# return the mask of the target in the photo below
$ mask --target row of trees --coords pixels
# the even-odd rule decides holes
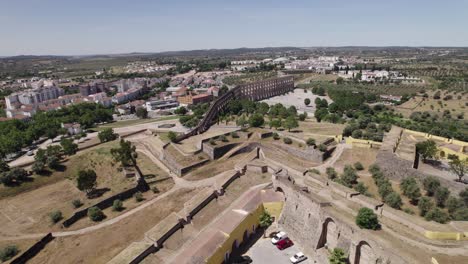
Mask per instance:
[[[101,104],[87,103],[83,103],[62,108],[57,110],[45,112],[40,112],[33,116],[29,122],[17,120],[11,120],[0,122],[0,158],[4,158],[7,154],[16,152],[21,150],[21,148],[32,144],[33,141],[45,136],[49,138],[53,138],[60,134],[65,134],[68,132],[60,126],[63,123],[69,123],[78,122],[85,128],[91,127],[96,123],[112,121],[112,110],[105,108]]]

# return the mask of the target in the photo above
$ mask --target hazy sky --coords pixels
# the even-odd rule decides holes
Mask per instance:
[[[468,46],[468,0],[384,0],[280,0],[193,0],[189,1],[169,0],[0,0],[0,56],[27,54],[43,54],[66,55],[138,52],[153,52],[175,50],[276,46],[342,46],[347,45],[388,46],[392,45],[409,46]]]

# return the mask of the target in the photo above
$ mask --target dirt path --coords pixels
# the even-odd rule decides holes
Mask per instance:
[[[349,148],[350,147],[345,144],[338,144],[335,150],[330,158],[325,161],[325,163],[315,167],[313,167],[321,172],[325,172],[326,168],[329,167],[333,166],[336,161],[340,158],[345,148]]]

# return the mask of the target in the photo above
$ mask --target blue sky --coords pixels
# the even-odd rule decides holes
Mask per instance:
[[[153,52],[175,50],[276,46],[420,46],[468,46],[468,0],[405,0],[356,0],[352,1],[324,0],[233,0],[229,1],[219,0],[166,1],[160,0],[0,0],[0,56],[27,54],[75,55],[138,52]]]

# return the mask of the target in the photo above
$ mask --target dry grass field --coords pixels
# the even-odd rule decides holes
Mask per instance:
[[[0,225],[4,228],[0,229],[0,235],[11,236],[21,233],[37,233],[61,230],[59,224],[53,225],[49,218],[49,213],[55,210],[60,210],[66,219],[76,210],[71,203],[74,199],[80,199],[83,203],[82,208],[94,204],[103,199],[129,188],[135,185],[134,179],[124,177],[123,173],[119,171],[118,164],[114,164],[110,153],[110,149],[117,146],[119,142],[113,141],[84,151],[70,157],[64,164],[66,170],[53,173],[49,176],[36,176],[34,181],[26,183],[28,188],[22,186],[16,187],[2,187],[1,192],[5,190],[7,194],[16,193],[12,196],[6,196],[3,192],[0,201]],[[160,194],[172,188],[174,184],[173,180],[147,157],[140,153],[137,161],[143,173],[147,179],[151,187],[156,187],[159,192],[155,194],[151,191],[144,194],[149,198]],[[85,194],[76,188],[75,178],[77,173],[81,169],[94,169],[98,175],[97,182],[97,189],[106,190],[102,196],[92,199],[88,199]],[[134,199],[124,202],[124,207],[131,208],[138,205],[132,203]],[[114,213],[109,213],[108,218],[114,217]]]
[[[433,98],[435,91],[428,91],[429,98],[424,98],[421,96],[417,96],[411,99],[403,104],[399,106],[395,106],[394,108],[397,112],[402,113],[404,117],[408,117],[414,112],[429,112],[441,116],[445,110],[449,110],[451,114],[452,118],[457,118],[457,115],[462,114],[466,117],[468,116],[468,106],[465,105],[468,100],[468,94],[462,95],[461,93],[445,92],[441,92],[441,98],[443,98],[447,95],[451,95],[453,99],[447,100],[443,100],[441,99],[437,100]]]
[[[196,194],[196,190],[190,189],[180,190],[136,213],[114,224],[86,234],[81,235],[57,238],[46,246],[39,254],[30,261],[30,263],[106,263],[134,241],[139,241],[144,238],[144,234],[168,215],[172,212],[177,212],[183,209],[183,204]]]

